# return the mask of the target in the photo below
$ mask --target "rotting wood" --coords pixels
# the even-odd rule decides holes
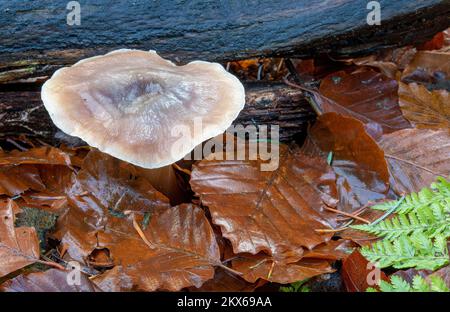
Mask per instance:
[[[39,81],[50,75],[59,67],[69,65],[83,58],[121,48],[153,49],[166,58],[183,63],[195,59],[214,61],[224,61],[263,56],[306,57],[322,54],[329,54],[336,57],[371,53],[375,50],[425,41],[438,32],[450,26],[450,0],[424,0],[420,1],[402,0],[379,0],[381,7],[381,25],[368,26],[366,18],[369,11],[366,7],[367,2],[359,0],[293,1],[217,1],[213,0],[191,1],[115,1],[99,0],[91,4],[81,3],[81,25],[68,26],[66,22],[67,1],[53,1],[37,0],[31,1],[12,0],[0,2],[0,83],[10,82]]]
[[[234,123],[245,125],[280,125],[280,138],[284,141],[290,140],[296,136],[304,134],[308,122],[313,120],[315,116],[308,103],[304,98],[300,90],[293,89],[281,83],[269,83],[255,82],[246,84],[246,106]],[[82,142],[64,134],[54,126],[41,100],[39,91],[11,91],[7,92],[0,92],[0,138],[17,137],[23,134],[30,137],[37,138],[55,145],[62,143],[76,146]]]

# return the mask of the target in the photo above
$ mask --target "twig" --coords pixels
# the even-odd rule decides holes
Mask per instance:
[[[325,207],[325,209],[330,211],[344,215],[353,219],[355,219],[363,222],[367,224],[370,224],[370,221],[368,220],[353,214],[342,211],[328,207]]]
[[[272,263],[269,271],[267,277],[267,278],[269,281],[271,277],[274,269],[275,263],[276,262],[272,260]]]
[[[391,214],[398,208],[405,198],[405,196],[402,196],[396,204],[391,208],[383,215],[379,218],[373,222],[368,225],[372,226],[375,225],[379,223],[389,216]]]
[[[289,86],[308,92],[312,94],[316,93],[316,91],[312,89],[305,87],[289,81],[287,78],[283,78],[284,83],[288,85]],[[313,97],[307,96],[306,95],[306,99],[313,109],[315,113],[319,116],[323,114],[322,110],[319,107],[312,98]]]
[[[135,215],[135,214],[131,212],[132,218],[132,222],[135,229],[141,238],[147,246],[151,249],[155,249],[155,247],[146,237],[136,220]]]
[[[330,233],[339,232],[344,230],[348,228],[349,225],[353,223],[354,220],[350,220],[349,222],[344,225],[340,228],[334,229],[315,229],[316,232],[323,233]]]

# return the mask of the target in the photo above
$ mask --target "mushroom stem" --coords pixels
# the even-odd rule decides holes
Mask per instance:
[[[185,201],[187,194],[186,190],[182,188],[179,182],[180,176],[179,178],[177,174],[172,165],[168,165],[160,168],[152,169],[142,169],[142,174],[158,191],[162,193],[169,198],[172,205],[176,205],[181,203]]]

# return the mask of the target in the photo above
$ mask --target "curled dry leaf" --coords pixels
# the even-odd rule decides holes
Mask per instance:
[[[336,196],[335,175],[323,159],[305,156],[300,151],[281,147],[280,152],[279,168],[274,171],[260,171],[261,160],[240,161],[222,160],[203,160],[194,166],[190,183],[194,192],[199,195],[203,204],[209,207],[213,222],[221,227],[222,235],[230,240],[235,254],[243,252],[255,254],[263,250],[279,261],[296,262],[302,257],[303,247],[310,249],[328,240],[332,236],[318,234],[314,229],[330,227],[335,224],[336,215],[323,210],[324,205],[336,206],[337,200]]]
[[[0,278],[21,268],[38,261],[39,257],[39,243],[35,229],[30,227],[21,227],[15,228],[14,226],[15,214],[20,210],[12,200],[0,200]]]
[[[401,80],[406,83],[410,83],[414,82],[422,84],[426,86],[428,90],[436,90],[441,89],[450,91],[450,84],[449,80],[450,72],[450,52],[428,51],[419,51],[414,58],[406,68],[402,75]]]
[[[375,54],[358,58],[356,58],[341,60],[339,60],[348,64],[354,64],[360,66],[365,66],[377,69],[383,74],[389,78],[396,79],[397,73],[402,70],[410,63],[417,51],[415,47],[409,46],[399,48],[384,50],[379,51]]]
[[[150,291],[161,289],[175,291],[185,287],[194,286],[199,287],[214,275],[214,266],[221,264],[219,249],[212,229],[201,209],[191,205],[184,205],[171,208],[166,197],[154,189],[146,179],[132,175],[128,164],[104,154],[95,151],[86,156],[82,170],[78,173],[77,180],[69,194],[70,209],[58,220],[55,238],[68,245],[68,254],[74,259],[81,262],[99,248],[109,250],[115,268],[102,274],[96,282],[102,290],[143,290]]]
[[[429,128],[433,129],[442,128],[450,128],[450,101],[449,92],[446,90],[439,90],[429,91],[425,86],[415,83],[405,84],[400,82],[399,93],[399,101],[401,109],[405,117],[415,126],[421,128]]]
[[[424,187],[428,187],[431,183],[435,181],[437,176],[441,176],[446,177],[450,176],[450,133],[448,129],[433,130],[429,129],[406,129],[383,136],[379,142],[380,147],[384,150],[385,156],[388,163],[391,176],[391,183],[394,190],[399,194],[404,194],[412,192],[417,192]]]
[[[326,154],[332,153],[332,167],[338,176],[337,183],[339,195],[339,206],[341,210],[351,212],[363,206],[368,202],[384,199],[389,189],[389,174],[383,151],[379,148],[377,144],[367,133],[362,123],[354,118],[345,116],[335,113],[327,113],[320,116],[317,121],[311,129],[308,139],[308,141],[303,150],[309,155],[317,157],[318,150]]]
[[[379,124],[382,128],[384,133],[389,133],[400,129],[409,128],[410,124],[403,116],[398,103],[397,89],[398,85],[396,80],[389,78],[382,74],[371,70],[361,70],[349,74],[343,71],[337,72],[329,75],[322,80],[319,91],[320,95],[316,96],[317,101],[323,112],[334,112],[355,118],[366,124]]]
[[[20,275],[0,285],[0,291],[7,292],[93,292],[98,291],[88,278],[83,274],[80,275],[80,283],[70,284],[66,281],[70,280],[70,275],[68,279],[69,272],[62,271],[57,269],[50,269],[44,272],[39,272]]]
[[[302,259],[298,262],[286,264],[284,263],[280,263],[267,255],[261,254],[256,255],[241,255],[236,259],[232,261],[232,268],[244,274],[242,276],[247,282],[254,283],[260,279],[282,284],[286,284],[307,279],[319,275],[327,273],[331,273],[335,271],[330,265],[327,260],[319,259]]]

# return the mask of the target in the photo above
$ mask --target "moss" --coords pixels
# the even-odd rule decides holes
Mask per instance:
[[[47,246],[46,241],[46,234],[54,228],[57,219],[57,215],[53,213],[44,210],[33,208],[21,207],[22,211],[17,217],[15,224],[16,227],[24,226],[33,227],[35,228],[37,233],[40,245],[41,250],[46,250]]]

